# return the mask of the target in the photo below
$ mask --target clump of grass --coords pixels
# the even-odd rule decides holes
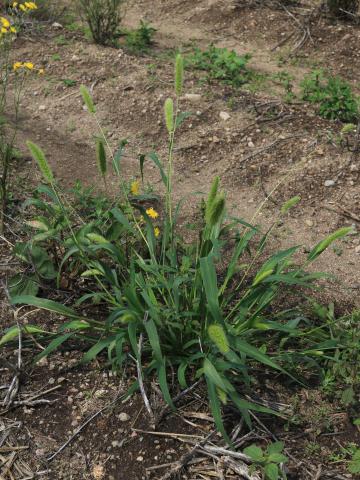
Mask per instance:
[[[12,293],[12,305],[27,304],[57,313],[68,319],[55,331],[45,332],[33,324],[31,334],[40,336],[46,347],[35,359],[43,358],[69,340],[88,343],[89,347],[82,360],[87,363],[106,350],[109,365],[118,370],[132,362],[136,364],[138,376],[126,395],[130,395],[139,388],[139,378],[158,382],[165,401],[174,409],[168,374],[176,372],[177,388],[183,389],[200,378],[206,383],[210,407],[218,429],[230,443],[222,418],[221,405],[231,401],[250,426],[250,410],[273,414],[272,410],[248,399],[242,392],[251,392],[251,378],[260,364],[263,369],[295,379],[287,365],[301,361],[312,366],[334,345],[326,345],[327,331],[318,325],[314,332],[296,311],[279,308],[275,315],[273,308],[286,287],[310,288],[321,273],[307,273],[306,269],[332,242],[345,236],[352,229],[341,229],[315,245],[301,266],[293,259],[300,246],[276,252],[263,261],[255,273],[255,267],[262,257],[266,243],[279,222],[299,200],[298,196],[285,203],[267,232],[227,213],[226,194],[220,190],[220,179],[216,178],[199,206],[200,221],[197,234],[192,242],[185,242],[177,223],[184,201],[174,205],[173,182],[176,157],[175,140],[177,131],[184,119],[179,105],[184,82],[183,61],[178,55],[175,66],[174,94],[164,102],[164,125],[168,139],[168,154],[164,161],[154,152],[139,155],[141,186],[138,180],[128,185],[121,167],[126,141],[122,141],[116,151],[112,150],[99,123],[94,102],[85,86],[81,86],[81,93],[91,117],[98,126],[97,155],[99,172],[105,183],[111,163],[122,195],[109,207],[93,202],[99,209],[91,217],[83,215],[73,202],[69,202],[55,179],[42,150],[31,142],[27,145],[38,164],[46,184],[39,187],[37,197],[28,201],[40,214],[27,224],[35,231],[27,242],[17,245],[15,253],[34,276],[17,278]],[[73,289],[74,295],[78,294],[73,305],[34,295],[36,284],[50,282],[55,289],[66,279],[79,282],[81,289]],[[143,192],[144,162],[151,162],[157,167],[165,192],[164,198]],[[19,326],[13,325],[0,340],[0,346],[18,338]],[[275,451],[268,450],[263,454],[270,471],[276,468]],[[90,204],[87,196],[79,204]],[[87,316],[82,313],[85,305]]]

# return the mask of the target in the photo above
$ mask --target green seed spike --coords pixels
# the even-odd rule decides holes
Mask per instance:
[[[87,108],[90,113],[94,114],[96,113],[96,109],[91,96],[86,86],[82,85],[80,87],[80,92],[82,96],[84,102]]]
[[[107,172],[107,168],[106,153],[104,144],[103,140],[98,138],[96,141],[96,158],[99,171],[103,178],[105,176]]]
[[[169,133],[170,134],[173,132],[174,128],[174,106],[173,101],[171,98],[167,98],[164,105],[165,117],[166,126]]]
[[[44,178],[47,182],[51,184],[54,182],[54,178],[53,173],[50,166],[47,161],[44,153],[42,149],[37,145],[29,141],[28,140],[27,144],[32,156],[37,163]]]
[[[339,239],[344,237],[353,231],[353,227],[344,227],[339,229],[327,237],[315,246],[311,251],[308,256],[308,261],[312,261],[314,260],[335,241]]]
[[[219,194],[215,199],[209,209],[208,214],[206,220],[208,224],[210,227],[214,227],[220,221],[225,209],[225,198],[224,194]]]
[[[301,198],[300,196],[297,196],[293,197],[284,203],[281,208],[281,214],[285,214],[286,213],[300,202]]]
[[[211,187],[206,204],[206,208],[205,213],[207,220],[208,218],[209,212],[212,205],[217,195],[220,179],[217,175],[214,180],[211,186]]]
[[[184,69],[184,65],[183,58],[181,54],[176,55],[175,70],[175,92],[177,96],[180,96],[182,92],[183,87]]]
[[[208,334],[213,343],[215,344],[221,353],[225,354],[229,352],[230,350],[229,344],[224,330],[222,326],[217,324],[213,324],[208,327]]]

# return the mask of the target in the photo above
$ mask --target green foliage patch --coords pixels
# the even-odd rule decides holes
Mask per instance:
[[[137,53],[144,53],[148,52],[153,43],[153,38],[157,30],[146,22],[145,23],[142,19],[138,28],[134,30],[127,30],[124,32],[125,38],[125,44],[130,52]]]
[[[234,50],[230,50],[226,48],[217,48],[212,44],[205,50],[195,48],[193,53],[186,57],[186,62],[189,67],[206,72],[206,79],[209,81],[214,80],[218,80],[236,87],[238,87],[248,82],[253,77],[253,73],[246,67],[251,57],[249,54],[242,55],[238,55]]]
[[[322,71],[316,70],[306,76],[301,84],[302,90],[302,99],[319,105],[319,114],[325,118],[332,120],[338,120],[349,123],[356,122],[359,117],[359,98],[353,93],[351,85],[347,82],[339,77],[326,77]]]

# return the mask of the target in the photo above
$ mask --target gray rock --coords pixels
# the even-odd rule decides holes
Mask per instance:
[[[327,180],[324,182],[324,186],[326,187],[330,187],[335,185],[335,181],[333,180]]]
[[[126,422],[130,420],[130,416],[127,413],[123,412],[119,414],[118,417],[121,422]]]
[[[229,120],[230,118],[230,114],[224,111],[221,111],[219,115],[222,120],[225,121]]]
[[[197,103],[201,100],[201,96],[200,94],[186,93],[183,98],[193,103]]]

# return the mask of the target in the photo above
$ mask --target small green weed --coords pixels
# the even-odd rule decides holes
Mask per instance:
[[[326,392],[337,396],[344,405],[348,406],[355,403],[356,392],[360,389],[360,375],[358,367],[360,360],[360,311],[356,310],[352,313],[339,318],[335,316],[333,303],[326,307],[313,303],[314,310],[321,320],[327,323],[329,327],[331,337],[336,339],[341,348],[337,348],[334,358],[335,362],[330,362],[327,369],[324,372],[323,387]]]
[[[311,457],[315,455],[319,455],[319,454],[321,450],[321,445],[318,443],[311,441],[310,441],[305,444],[305,448],[304,449],[307,456]]]
[[[248,82],[254,74],[246,67],[252,55],[247,54],[240,56],[235,51],[224,48],[218,48],[211,44],[206,50],[202,50],[196,47],[192,54],[187,56],[186,61],[187,65],[195,69],[205,71],[207,81],[219,80],[234,87],[238,87]]]
[[[351,459],[348,464],[348,471],[353,474],[360,474],[360,448],[357,448],[357,449],[353,454]]]
[[[353,92],[350,84],[339,77],[326,77],[321,70],[316,70],[305,77],[301,84],[302,90],[302,98],[308,102],[319,104],[319,114],[323,117],[332,120],[338,120],[349,123],[356,122],[359,116],[359,98]]]
[[[76,80],[68,79],[62,79],[63,84],[67,87],[71,87],[76,86],[77,82]]]
[[[136,53],[146,53],[152,45],[153,41],[153,37],[157,30],[153,27],[147,23],[141,20],[138,29],[125,31],[125,42],[126,46],[131,52]]]
[[[59,35],[54,39],[54,43],[59,46],[67,45],[69,42],[64,35]]]
[[[256,445],[252,445],[244,449],[243,453],[249,456],[252,460],[256,466],[260,467],[263,473],[266,480],[277,480],[286,478],[281,471],[280,465],[285,463],[289,460],[283,453],[284,446],[283,442],[276,442],[271,444],[264,450],[260,447]]]
[[[83,26],[80,22],[74,21],[75,22],[68,23],[66,26],[67,30],[71,31],[72,32],[84,31],[84,27]]]
[[[296,97],[293,91],[293,85],[294,77],[290,74],[288,72],[282,71],[272,76],[272,77],[274,81],[279,83],[284,87],[285,93],[284,101],[287,103],[291,103]]]

